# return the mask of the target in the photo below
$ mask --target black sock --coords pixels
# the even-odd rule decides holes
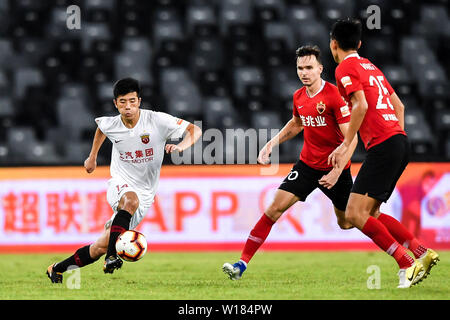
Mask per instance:
[[[92,263],[96,261],[98,259],[93,259],[90,255],[89,251],[90,245],[88,245],[78,249],[73,255],[62,261],[54,265],[53,270],[56,272],[65,272],[71,266],[75,266],[82,267]]]
[[[116,251],[115,244],[119,235],[125,231],[129,229],[129,227],[132,216],[130,213],[124,210],[119,210],[113,220],[110,231],[110,235],[107,252],[106,258],[112,255],[116,255]]]

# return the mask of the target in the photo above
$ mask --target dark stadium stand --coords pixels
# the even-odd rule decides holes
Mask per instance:
[[[154,0],[150,1],[132,0],[0,0],[0,165],[80,165],[89,152],[95,126],[94,117],[115,114],[112,98],[112,85],[118,78],[129,76],[137,78],[142,84],[143,107],[166,112],[190,121],[203,121],[203,130],[214,128],[221,130],[237,128],[281,128],[291,116],[292,93],[301,86],[295,71],[295,48],[305,44],[318,44],[323,51],[324,78],[333,83],[335,64],[329,52],[329,30],[335,19],[353,16],[366,21],[368,5],[375,4],[381,8],[381,30],[364,29],[363,44],[359,54],[370,59],[382,70],[406,105],[405,122],[412,146],[412,161],[450,161],[450,60],[448,56],[450,41],[449,3],[445,0],[425,1],[399,0],[318,0]],[[299,137],[280,147],[280,161],[293,163],[298,157],[303,138]],[[81,8],[81,29],[69,30],[66,25],[67,7],[74,4]],[[101,149],[99,164],[109,164],[109,147]],[[353,159],[358,162],[364,158],[364,151],[359,144]]]

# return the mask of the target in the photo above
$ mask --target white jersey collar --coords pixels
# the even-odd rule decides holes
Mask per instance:
[[[309,98],[313,98],[314,97],[322,91],[326,83],[326,81],[322,79],[321,80],[322,82],[321,85],[320,89],[313,95],[311,97],[306,89],[306,94]]]
[[[355,57],[360,58],[359,54],[356,52],[354,53],[352,53],[346,56],[343,60],[343,61],[347,59],[348,58]]]

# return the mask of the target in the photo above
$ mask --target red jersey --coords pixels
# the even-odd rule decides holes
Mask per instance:
[[[333,166],[327,164],[329,154],[342,143],[344,137],[338,125],[350,121],[350,112],[348,106],[339,94],[337,87],[330,83],[322,80],[322,86],[314,96],[310,97],[307,92],[305,86],[297,90],[293,96],[293,116],[300,117],[304,130],[304,144],[299,158],[306,164],[311,167],[318,170],[331,170]],[[351,166],[349,161],[345,168]]]
[[[389,99],[394,92],[383,73],[367,59],[361,57],[356,53],[347,56],[338,66],[335,71],[336,82],[340,93],[348,103],[351,109],[350,95],[354,92],[359,90],[363,90],[368,104],[368,109],[359,130],[361,138],[364,143],[366,150],[386,140],[392,136],[398,134],[402,134],[406,135],[405,131],[401,129],[394,108]]]

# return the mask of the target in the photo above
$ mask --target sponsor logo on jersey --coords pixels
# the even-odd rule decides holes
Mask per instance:
[[[149,143],[149,134],[147,133],[145,133],[140,136],[141,138],[142,143],[147,144]]]
[[[352,82],[350,77],[349,76],[345,76],[341,78],[341,82],[344,88],[349,85],[352,85]]]
[[[316,108],[319,114],[321,114],[325,111],[326,107],[326,106],[321,100],[318,104],[317,102]]]
[[[340,110],[343,117],[349,116],[350,114],[349,108],[348,105],[346,105],[342,107],[341,106]]]

